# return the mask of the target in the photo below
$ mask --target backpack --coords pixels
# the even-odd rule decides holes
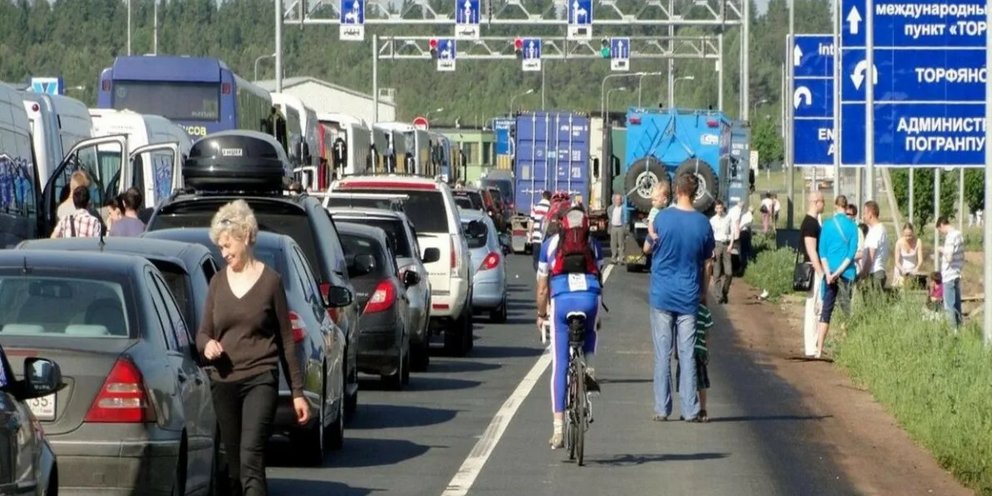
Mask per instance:
[[[599,270],[590,240],[589,229],[589,218],[581,208],[572,208],[567,210],[561,220],[561,227],[554,259],[551,264],[550,271],[551,276],[577,273],[582,274],[599,275]]]

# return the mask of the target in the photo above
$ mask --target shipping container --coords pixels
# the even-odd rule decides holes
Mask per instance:
[[[532,206],[539,202],[543,191],[567,191],[573,196],[588,202],[590,190],[589,172],[590,168],[589,143],[590,122],[588,117],[576,113],[552,111],[527,113],[517,116],[511,135],[515,151],[515,196],[514,203],[519,214],[528,214]]]

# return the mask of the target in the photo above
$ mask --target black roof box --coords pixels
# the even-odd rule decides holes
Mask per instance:
[[[287,155],[279,142],[267,134],[255,131],[236,130],[214,133],[206,136],[194,143],[186,160],[183,165],[183,175],[186,186],[198,191],[260,191],[281,192],[289,186],[292,175],[292,169]]]

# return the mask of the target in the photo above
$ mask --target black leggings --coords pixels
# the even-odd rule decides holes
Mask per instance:
[[[265,496],[267,492],[264,454],[267,441],[270,435],[278,398],[278,368],[237,382],[212,382],[213,403],[220,428],[221,440],[224,444],[229,470],[231,496]]]

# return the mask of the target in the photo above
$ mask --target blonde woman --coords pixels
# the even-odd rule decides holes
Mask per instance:
[[[285,364],[297,420],[302,425],[309,420],[309,408],[302,391],[303,380],[293,340],[288,307],[280,275],[253,256],[253,248],[258,230],[256,216],[244,200],[237,200],[221,207],[211,222],[210,238],[219,248],[227,266],[211,280],[205,304],[204,318],[197,335],[197,349],[214,368],[211,372],[213,402],[229,464],[231,494],[249,496],[267,495],[264,452],[277,407],[279,380],[279,362]]]
[[[895,260],[893,284],[897,287],[904,287],[907,276],[911,280],[914,275],[920,274],[924,262],[923,245],[922,241],[916,235],[914,227],[911,223],[906,223],[903,227],[901,235],[895,243],[894,252],[894,260]]]

